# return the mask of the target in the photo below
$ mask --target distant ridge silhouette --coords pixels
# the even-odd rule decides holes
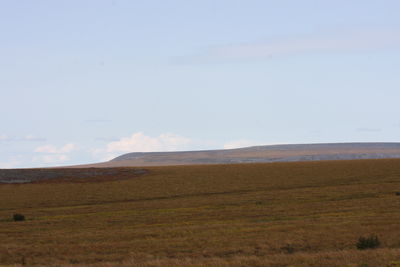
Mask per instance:
[[[234,149],[212,150],[190,151],[160,152],[134,152],[125,154],[115,158],[110,161],[101,163],[77,166],[80,167],[110,167],[153,166],[180,165],[211,164],[259,163],[264,162],[284,162],[307,161],[334,160],[376,159],[393,158],[400,158],[400,143],[377,143],[331,143],[309,144],[295,144],[273,145],[247,147]]]

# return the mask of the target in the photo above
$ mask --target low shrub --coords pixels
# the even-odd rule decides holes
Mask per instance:
[[[25,216],[21,214],[17,214],[19,213],[13,215],[13,220],[16,221],[25,221]]]
[[[282,251],[287,254],[293,254],[295,251],[295,249],[293,245],[292,244],[288,244],[282,247],[281,248]]]
[[[361,250],[366,249],[370,249],[379,247],[380,243],[380,242],[377,236],[375,235],[371,235],[368,237],[360,237],[356,245],[357,249]]]

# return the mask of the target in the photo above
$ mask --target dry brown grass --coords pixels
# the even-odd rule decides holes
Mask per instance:
[[[0,264],[20,264],[23,260],[29,265],[38,264],[42,265],[107,266],[282,266],[389,266],[400,261],[400,214],[398,210],[400,199],[394,192],[400,191],[400,160],[365,160],[349,161],[228,165],[149,167],[150,173],[133,179],[93,183],[48,183],[0,186]],[[377,234],[382,244],[380,249],[360,252],[354,248],[359,235]],[[27,218],[26,222],[14,222],[10,220],[13,213],[23,213]]]
[[[265,256],[250,255],[248,256],[212,257],[158,258],[152,255],[132,255],[124,261],[118,262],[99,262],[92,264],[62,264],[57,264],[57,266],[70,267],[126,267],[130,266],[145,267],[177,267],[181,266],[196,267],[206,266],[211,267],[218,267],[231,266],[235,267],[248,266],[295,267],[295,266],[312,267],[328,266],[333,267],[364,267],[368,266],[385,267],[393,267],[400,266],[400,262],[392,259],[398,259],[400,253],[400,249],[378,249],[373,251],[355,251],[351,250],[315,253],[305,253],[303,252],[290,255],[280,254],[276,254]],[[24,265],[18,264],[13,264],[8,267],[21,267]]]

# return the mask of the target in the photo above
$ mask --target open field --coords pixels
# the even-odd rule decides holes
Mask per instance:
[[[400,190],[400,160],[396,159],[378,160],[332,161],[308,162],[146,167],[147,173],[128,177],[126,168],[116,169],[115,177],[78,183],[70,179],[57,182],[47,182],[20,184],[0,184],[0,264],[18,266],[24,263],[28,265],[77,266],[276,266],[400,266],[400,197],[394,193]],[[368,251],[357,251],[355,244],[360,236],[365,236],[376,233],[381,242],[380,248]],[[28,220],[16,223],[10,219],[14,213],[23,213]],[[124,173],[124,179],[117,179],[118,175]]]

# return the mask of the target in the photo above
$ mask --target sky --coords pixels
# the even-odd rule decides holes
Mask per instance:
[[[217,0],[142,0],[0,0],[0,168],[22,168],[82,164],[104,161],[128,152],[218,149],[271,144],[345,142],[400,142],[400,2],[396,0],[301,0]]]

